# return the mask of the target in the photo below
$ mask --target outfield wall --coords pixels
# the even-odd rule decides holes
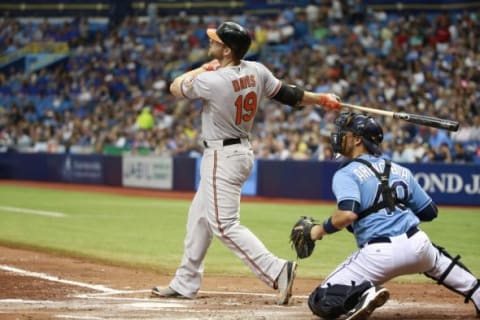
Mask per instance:
[[[47,154],[0,153],[0,179],[28,180],[131,187],[181,191],[194,191],[199,183],[200,158],[178,158],[126,155],[120,156]],[[242,190],[243,195],[277,198],[311,199],[318,200],[335,200],[331,190],[331,179],[339,163],[332,161],[287,161],[257,160],[252,174]],[[438,204],[449,205],[480,205],[480,164],[406,164],[415,174],[416,179]]]

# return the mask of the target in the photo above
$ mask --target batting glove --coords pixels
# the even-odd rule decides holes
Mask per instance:
[[[319,94],[318,103],[324,107],[330,110],[339,110],[341,109],[340,98],[334,94]]]
[[[216,59],[215,59],[211,61],[202,65],[202,68],[207,71],[211,71],[218,70],[220,68],[220,64],[218,60]]]

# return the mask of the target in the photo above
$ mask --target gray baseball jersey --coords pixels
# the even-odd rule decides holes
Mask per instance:
[[[254,161],[254,154],[248,138],[257,112],[259,101],[263,96],[272,97],[279,91],[281,83],[262,63],[242,61],[238,66],[229,66],[213,71],[204,72],[192,78],[183,80],[181,87],[183,96],[189,99],[203,99],[202,124],[202,134],[206,147],[203,153],[200,169],[200,183],[189,211],[183,259],[169,287],[185,296],[192,298],[196,296],[200,287],[203,271],[203,261],[214,235],[247,265],[257,277],[273,288],[278,288],[277,278],[288,261],[274,256],[257,237],[247,228],[240,224],[240,202],[241,188],[251,172]]]
[[[277,93],[282,83],[262,64],[250,61],[242,61],[240,65],[221,68],[215,72],[205,72],[192,79],[186,79],[182,84],[182,92],[185,97],[191,99],[200,98],[204,99],[202,115],[202,135],[205,140],[213,140],[231,138],[248,138],[251,130],[260,100],[263,96],[272,97]]]

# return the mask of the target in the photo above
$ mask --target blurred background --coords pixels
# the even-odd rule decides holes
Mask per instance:
[[[316,92],[334,92],[346,102],[383,109],[435,116],[460,121],[460,130],[449,132],[379,117],[385,129],[384,155],[398,162],[418,164],[480,164],[480,3],[476,1],[371,1],[367,0],[259,1],[68,1],[34,0],[18,2],[0,1],[0,153],[7,154],[59,154],[67,157],[61,165],[63,172],[76,167],[70,155],[152,155],[177,158],[198,158],[202,152],[199,118],[201,102],[177,99],[169,94],[168,87],[174,77],[205,62],[208,45],[205,28],[218,25],[225,20],[233,20],[247,27],[255,41],[245,59],[262,61],[278,78]],[[261,101],[252,138],[254,150],[258,160],[325,162],[333,158],[329,137],[336,113],[310,107],[298,111],[268,99]],[[478,191],[477,167],[467,173],[460,189],[471,181],[473,195]],[[20,178],[12,173],[13,168],[0,166],[0,177]]]
[[[316,92],[334,92],[346,102],[375,108],[433,116],[460,121],[460,129],[454,133],[377,116],[386,131],[382,148],[385,156],[404,164],[413,171],[416,179],[438,204],[480,206],[480,2],[444,0],[434,1],[305,0],[183,1],[0,1],[0,179],[78,183],[185,191],[193,191],[198,187],[200,159],[203,150],[200,128],[201,102],[174,98],[168,91],[171,81],[178,75],[208,61],[206,27],[216,27],[225,20],[233,20],[247,27],[254,41],[245,59],[261,61],[281,80]],[[260,100],[252,137],[252,144],[257,158],[251,176],[242,189],[242,195],[323,200],[334,201],[330,183],[339,162],[333,160],[330,137],[336,112],[310,107],[298,111],[272,100]]]

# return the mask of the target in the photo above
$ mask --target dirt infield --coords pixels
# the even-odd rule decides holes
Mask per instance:
[[[273,319],[316,319],[307,308],[306,301],[307,294],[318,284],[319,279],[297,279],[294,285],[294,295],[289,306],[276,306],[276,293],[255,278],[217,277],[206,276],[200,295],[196,300],[150,298],[149,289],[154,285],[167,283],[171,277],[142,270],[104,265],[82,260],[22,249],[0,247],[0,319],[178,319],[246,319],[250,320]],[[386,287],[391,291],[391,299],[386,305],[375,312],[371,319],[475,319],[473,304],[464,305],[460,297],[435,284],[409,284],[389,283]]]
[[[43,252],[4,246],[0,246],[0,319],[161,319],[233,319],[238,320],[285,319],[318,319],[309,310],[306,304],[307,296],[322,279],[297,279],[294,285],[294,295],[289,306],[276,306],[276,293],[254,277],[218,277],[206,275],[199,297],[195,300],[151,298],[149,291],[153,285],[167,285],[172,275],[160,274],[141,269],[114,266]],[[436,284],[404,284],[392,282],[385,285],[391,291],[391,298],[386,305],[375,312],[370,319],[432,319],[476,319],[473,304],[464,304],[461,297]],[[88,186],[88,191],[109,192],[109,188],[102,187],[96,191]],[[49,184],[42,186],[66,189],[65,185]],[[110,192],[127,192],[118,188],[111,188]],[[84,187],[67,186],[78,190]],[[159,196],[159,192],[152,192],[152,195]],[[140,191],[136,189],[135,194],[140,195]]]

